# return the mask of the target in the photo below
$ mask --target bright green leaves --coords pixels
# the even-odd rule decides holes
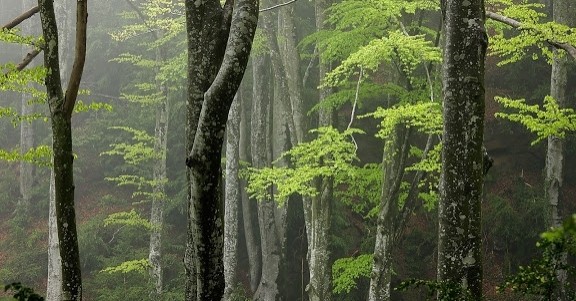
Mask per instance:
[[[119,212],[110,214],[104,221],[104,226],[118,225],[123,226],[141,227],[148,230],[152,229],[151,223],[147,219],[140,217],[142,216],[133,209],[131,211],[125,212]]]
[[[420,63],[424,62],[441,61],[441,55],[439,49],[433,46],[431,42],[426,40],[424,35],[408,36],[398,31],[390,31],[387,37],[373,40],[352,54],[347,58],[336,68],[326,76],[324,84],[328,86],[338,86],[345,82],[357,69],[361,67],[368,71],[376,71],[382,62],[389,62],[395,59],[399,60],[405,74],[410,75]]]
[[[275,198],[281,204],[291,195],[296,193],[307,196],[316,196],[318,192],[313,184],[313,180],[325,177],[338,177],[342,174],[348,174],[352,172],[352,162],[356,159],[355,146],[350,140],[350,135],[356,133],[363,133],[355,128],[340,132],[330,126],[311,131],[318,134],[318,138],[306,143],[302,143],[283,154],[281,158],[288,158],[291,167],[268,167],[260,169],[250,168],[248,177],[249,183],[247,190],[249,194],[259,200],[270,198],[270,189],[274,186],[276,187]]]
[[[361,277],[370,277],[373,261],[373,254],[364,254],[357,257],[351,258],[345,258],[337,259],[332,266],[333,280],[333,291],[338,294],[341,293],[348,293],[353,289],[357,287],[357,280]]]
[[[43,44],[43,37],[27,36],[22,36],[17,28],[6,30],[8,29],[0,29],[0,42],[29,45],[36,46]]]
[[[537,135],[536,139],[531,143],[534,145],[543,140],[551,136],[563,138],[567,132],[576,131],[576,114],[573,109],[567,108],[560,108],[557,102],[550,96],[546,96],[542,108],[538,105],[530,105],[526,104],[524,99],[515,100],[503,97],[495,97],[495,100],[516,113],[508,113],[500,112],[495,114],[495,116],[519,123],[525,126],[531,132]]]
[[[0,160],[11,162],[25,162],[33,164],[38,166],[47,167],[52,166],[52,151],[50,146],[45,145],[41,145],[34,148],[30,148],[23,154],[18,150],[7,151],[0,148]]]
[[[420,102],[415,104],[409,104],[401,105],[386,109],[380,107],[375,112],[365,115],[381,119],[380,128],[377,136],[383,139],[385,139],[393,132],[396,125],[402,123],[409,127],[414,127],[427,134],[442,134],[442,117],[441,106],[439,103],[429,102]]]
[[[126,163],[133,165],[138,165],[144,161],[148,161],[159,157],[161,155],[155,153],[153,148],[154,138],[145,131],[135,129],[127,127],[123,127],[117,126],[110,129],[117,129],[132,134],[132,139],[135,143],[117,143],[111,145],[112,149],[101,154],[102,155],[117,155],[122,156]]]
[[[120,264],[116,266],[105,268],[101,272],[110,274],[117,273],[121,273],[123,274],[133,272],[141,273],[143,274],[147,272],[150,267],[150,263],[149,263],[148,259],[141,259],[135,260],[125,261]]]
[[[505,31],[506,25],[501,24],[491,20],[488,24],[496,30],[496,34],[490,37],[490,46],[491,54],[505,58],[498,65],[503,65],[519,61],[529,54],[534,59],[539,59],[539,54],[534,52],[532,47],[537,46],[540,50],[542,55],[550,62],[552,55],[549,43],[567,43],[572,45],[576,45],[576,29],[560,24],[553,22],[543,22],[546,16],[546,14],[538,10],[543,10],[544,4],[529,3],[525,0],[519,3],[515,3],[507,0],[493,1],[497,7],[503,7],[499,13],[520,23],[520,27],[515,30],[513,35],[510,35],[508,31]]]

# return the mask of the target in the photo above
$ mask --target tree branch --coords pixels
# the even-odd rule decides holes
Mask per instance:
[[[14,19],[1,27],[1,29],[5,29],[8,30],[13,28],[18,25],[25,20],[31,17],[35,14],[39,12],[39,6],[35,6]]]
[[[486,11],[486,17],[491,19],[508,25],[513,27],[517,29],[523,26],[523,24],[516,20],[499,14],[494,12]],[[576,60],[576,47],[568,43],[547,40],[546,42],[552,46],[556,48],[564,50],[571,56]]]
[[[259,12],[263,12],[278,8],[284,6],[291,4],[299,0],[290,0],[290,1],[283,3],[271,6],[271,7],[260,9]]]
[[[64,112],[70,116],[72,114],[77,97],[84,66],[86,55],[87,20],[88,14],[86,0],[77,0],[76,40],[75,51],[75,58],[69,81],[68,88],[65,95]]]

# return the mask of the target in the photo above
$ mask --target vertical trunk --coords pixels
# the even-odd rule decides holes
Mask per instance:
[[[62,286],[61,288],[62,279],[61,266],[62,264],[59,252],[58,231],[56,218],[55,197],[55,187],[54,170],[52,169],[50,174],[49,207],[49,216],[48,223],[49,227],[48,250],[48,267],[47,284],[46,301],[58,301],[62,300]]]
[[[255,200],[249,198],[246,191],[247,183],[245,179],[240,179],[241,189],[241,202],[243,223],[245,240],[248,258],[251,295],[255,292],[259,284],[261,271],[261,256],[260,243],[258,233],[257,205]],[[249,153],[250,139],[250,135],[249,120],[251,119],[249,115],[250,109],[249,104],[246,98],[242,98],[241,105],[242,111],[240,133],[240,143],[239,152],[240,160],[246,162],[251,162]]]
[[[239,184],[239,148],[240,104],[239,94],[237,93],[229,113],[227,127],[226,152],[225,203],[224,230],[224,270],[225,284],[224,301],[232,300],[231,294],[236,284],[237,255],[238,239],[239,234],[238,227],[238,215],[240,195]]]
[[[162,294],[163,288],[163,280],[161,258],[161,241],[163,225],[163,210],[166,199],[165,190],[165,184],[167,180],[166,169],[167,136],[168,126],[169,104],[166,91],[164,89],[164,98],[158,106],[156,113],[155,143],[154,148],[155,153],[159,155],[154,165],[153,177],[154,179],[153,196],[151,208],[150,223],[152,227],[150,235],[149,251],[150,275],[154,283],[154,290],[151,296],[151,300],[159,300]]]
[[[481,202],[483,182],[483,154],[482,150],[484,109],[484,59],[487,43],[487,38],[484,26],[485,17],[483,0],[476,0],[465,2],[453,0],[445,0],[444,5],[445,16],[444,27],[445,39],[443,67],[444,121],[439,211],[439,239],[437,276],[439,281],[452,285],[461,286],[464,290],[468,290],[474,300],[481,300],[482,296],[481,219]]]
[[[562,216],[560,210],[562,200],[561,191],[563,180],[563,160],[564,154],[563,145],[563,141],[560,137],[550,136],[547,142],[546,169],[545,192],[550,209],[549,224],[553,227],[559,227],[562,223]],[[558,49],[553,49],[554,57],[552,62],[551,83],[550,94],[558,103],[561,108],[567,107],[568,68],[569,60],[566,54]],[[570,26],[574,26],[576,22],[573,15],[576,6],[572,1],[560,0],[553,0],[553,21],[562,24]],[[560,283],[560,300],[566,299],[564,287],[567,277],[565,269],[556,271],[558,279]],[[566,255],[561,259],[566,263]]]
[[[44,0],[38,0],[43,34],[46,45],[44,52],[44,63],[48,72],[45,79],[53,136],[53,163],[55,182],[55,205],[57,219],[60,256],[62,260],[62,300],[82,300],[82,287],[74,204],[73,160],[71,118],[76,100],[84,65],[86,50],[87,3],[82,0],[77,0],[77,21],[75,59],[68,87],[64,96],[61,83],[58,50],[58,30],[52,1]]]
[[[195,271],[197,296],[189,295],[193,279],[187,278],[186,300],[221,300],[224,290],[223,259],[223,206],[221,196],[221,170],[220,166],[222,147],[227,118],[234,97],[242,79],[249,56],[258,18],[258,2],[254,0],[239,0],[235,5],[229,30],[230,35],[227,39],[226,50],[221,64],[217,69],[218,73],[204,94],[203,100],[191,151],[186,161],[189,168],[190,184],[188,247],[194,251],[187,251],[185,255],[193,255],[193,258],[184,258],[188,277]],[[193,45],[190,36],[196,32],[189,29],[195,27],[188,24],[189,42],[189,57],[195,57],[207,45]],[[192,3],[186,2],[187,15],[195,19],[195,10],[207,2],[197,2]],[[204,26],[215,27],[214,22],[201,22]],[[223,14],[230,8],[231,2],[227,2]],[[210,3],[219,8],[220,3],[211,1]],[[222,39],[221,32],[215,38]],[[188,93],[193,93],[190,89],[195,88],[191,85]],[[205,74],[208,70],[199,70]],[[190,76],[200,76],[195,73]]]
[[[280,268],[281,261],[280,250],[280,239],[276,229],[275,211],[276,205],[271,198],[259,201],[258,206],[258,218],[260,234],[260,244],[262,265],[260,280],[256,291],[253,298],[255,300],[269,301],[279,300],[280,296],[279,290]],[[253,58],[254,72],[251,129],[251,145],[252,165],[256,168],[262,168],[270,165],[270,153],[271,145],[269,141],[268,129],[271,125],[268,124],[268,115],[270,111],[270,94],[269,96],[270,79],[269,66],[265,63],[270,61],[264,55],[260,55]]]
[[[383,173],[383,177],[380,204],[380,209],[377,224],[376,239],[374,253],[374,260],[372,269],[368,300],[371,301],[386,301],[390,300],[390,285],[392,274],[392,251],[396,241],[396,235],[397,223],[399,212],[399,196],[400,186],[404,174],[405,162],[408,151],[408,139],[411,132],[402,125],[398,125],[385,143],[382,163]]]
[[[191,154],[193,147],[205,94],[215,77],[223,57],[228,31],[221,27],[225,23],[222,9],[217,1],[203,1],[185,0],[188,53],[188,89],[186,125],[186,155]],[[196,248],[197,239],[193,233],[195,231],[196,215],[193,201],[198,199],[192,197],[192,191],[188,190],[189,199],[188,210],[188,230],[187,241],[184,258],[184,264],[186,273],[185,300],[197,300],[198,291],[197,287],[198,271]],[[187,168],[187,182],[192,183],[191,170]],[[204,23],[204,18],[213,21]],[[189,158],[186,165],[190,165]]]
[[[331,230],[331,226],[333,194],[333,179],[329,178],[318,179],[317,187],[320,194],[309,201],[305,200],[304,210],[307,230],[308,244],[308,260],[310,275],[309,283],[306,288],[308,295],[310,301],[327,301],[331,300],[331,272],[329,242]],[[316,26],[317,30],[322,30],[325,25],[325,12],[329,4],[326,0],[315,1],[315,6]],[[334,112],[330,110],[321,110],[319,114],[319,126],[331,126],[333,123],[333,116]],[[322,80],[329,71],[329,62],[320,59],[319,66],[319,79]],[[330,93],[329,89],[320,89],[319,102],[323,101]]]
[[[169,124],[169,102],[168,87],[158,79],[156,79],[157,88],[161,92],[162,98],[156,109],[156,117],[154,145],[154,152],[159,155],[155,160],[153,171],[153,194],[150,217],[150,223],[152,227],[150,235],[149,249],[150,275],[154,283],[154,289],[150,295],[151,300],[160,300],[163,292],[163,276],[161,258],[161,253],[164,203],[166,202],[165,185],[167,181],[166,167],[167,145],[167,139]],[[164,61],[163,49],[157,47],[155,57],[158,66]],[[156,37],[158,40],[162,38],[162,33],[156,31]],[[156,73],[161,72],[157,66]]]

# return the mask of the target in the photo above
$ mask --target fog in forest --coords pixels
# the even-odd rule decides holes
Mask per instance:
[[[58,114],[70,115],[73,162],[70,203],[75,213],[82,300],[212,300],[308,300],[312,301],[365,300],[491,300],[571,300],[575,296],[576,204],[576,5],[569,0],[467,1],[472,9],[463,10],[461,1],[449,0],[442,11],[439,1],[413,0],[260,1],[236,0],[235,13],[229,14],[232,2],[154,0],[88,1],[86,57],[74,110],[66,114],[66,97],[77,59],[77,4],[85,1],[54,0],[63,106],[48,97],[46,86],[51,72],[44,69],[44,51],[55,41],[44,38],[39,11],[12,27],[9,23],[40,3],[29,0],[0,0],[0,64],[3,74],[0,84],[0,282],[5,285],[18,282],[50,301],[63,300],[62,273],[58,234],[65,222],[57,223],[64,180],[55,178],[53,150]],[[258,8],[258,21],[252,43],[250,24]],[[0,294],[0,300],[13,300],[14,288]]]

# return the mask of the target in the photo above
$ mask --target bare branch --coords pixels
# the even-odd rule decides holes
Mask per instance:
[[[290,1],[283,3],[271,6],[271,7],[260,9],[259,12],[263,12],[278,8],[284,6],[291,4],[299,0],[290,0]]]
[[[69,84],[65,97],[64,110],[69,117],[72,114],[78,93],[79,88],[84,66],[86,55],[87,22],[88,13],[86,0],[78,0],[77,3],[76,38],[75,57],[73,66],[70,77]]]
[[[41,51],[41,49],[36,48],[29,52],[28,52],[21,62],[16,66],[16,71],[20,71],[24,69]]]
[[[35,14],[39,12],[39,6],[35,6],[21,15],[17,17],[8,23],[2,26],[1,28],[4,29],[11,29],[18,25],[25,20],[31,17]]]
[[[508,25],[518,29],[524,25],[516,20],[499,14],[494,12],[486,11],[486,17],[491,19]],[[552,46],[556,48],[565,50],[569,55],[576,59],[576,47],[568,43],[547,40],[546,42]]]

